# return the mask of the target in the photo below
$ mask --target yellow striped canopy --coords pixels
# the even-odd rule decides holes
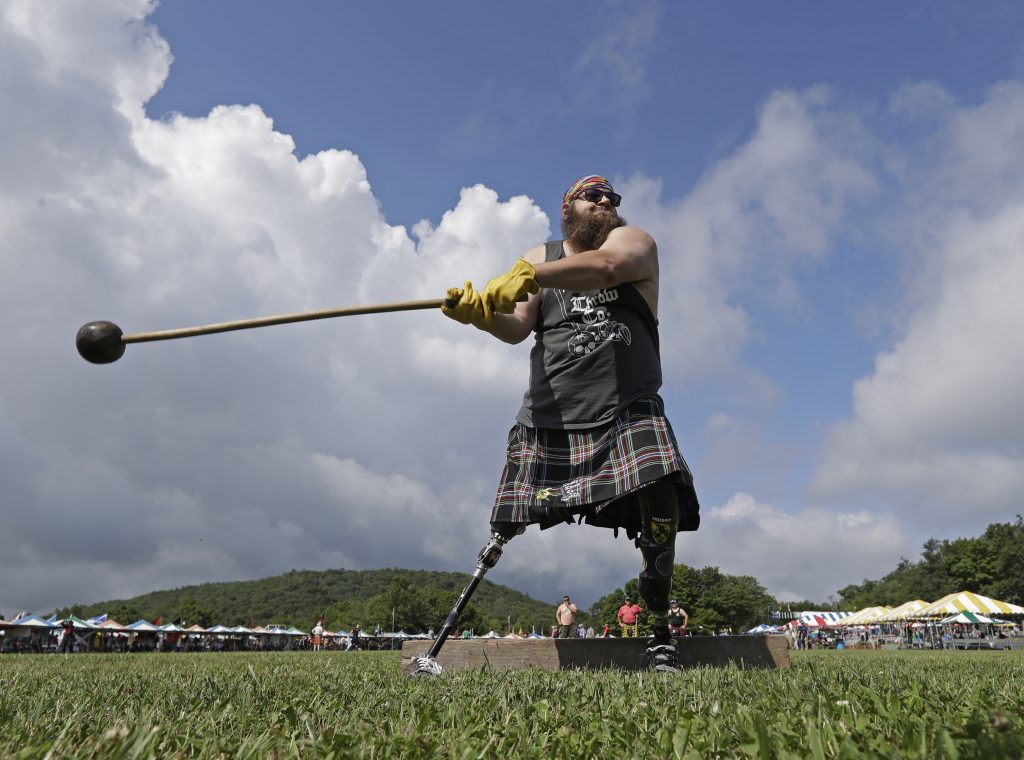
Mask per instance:
[[[890,608],[886,606],[875,606],[865,608],[842,620],[840,624],[844,626],[868,624],[877,621],[890,612]]]
[[[950,615],[965,611],[987,615],[1024,615],[1024,607],[1017,605],[989,598],[973,592],[965,591],[957,593],[950,594],[934,602],[912,616],[918,618]]]
[[[913,600],[904,603],[892,609],[883,617],[879,620],[890,622],[891,621],[901,621],[914,616],[919,612],[929,606],[929,603],[923,600]]]

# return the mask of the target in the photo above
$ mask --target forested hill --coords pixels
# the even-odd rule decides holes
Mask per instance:
[[[366,631],[378,626],[416,632],[439,628],[470,576],[464,573],[393,569],[293,571],[278,576],[252,581],[206,584],[150,593],[133,598],[73,606],[55,611],[60,618],[72,613],[84,618],[104,613],[124,624],[143,618],[208,626],[217,623],[226,625],[279,623],[309,630],[320,613],[325,613],[329,629],[350,629],[356,622]],[[760,622],[767,622],[772,609],[838,609],[851,611],[878,604],[896,605],[914,599],[933,601],[949,593],[968,590],[1017,604],[1024,604],[1024,520],[1018,515],[1014,523],[991,523],[980,537],[926,541],[920,561],[901,560],[898,567],[879,580],[868,580],[839,589],[840,599],[822,603],[808,600],[782,603],[770,597],[754,576],[730,576],[711,566],[700,570],[676,564],[673,574],[673,595],[689,613],[691,630],[744,630]],[[483,580],[460,620],[460,627],[476,630],[547,629],[552,625],[557,598],[539,601],[513,589]],[[616,610],[626,594],[637,597],[637,580],[633,578],[597,601],[579,617],[584,624],[614,623]]]
[[[235,625],[279,623],[309,630],[321,612],[326,615],[329,628],[348,629],[357,622],[367,631],[378,625],[389,631],[394,613],[396,628],[417,630],[438,629],[470,577],[467,573],[424,571],[391,568],[359,571],[341,569],[320,571],[294,570],[278,576],[250,581],[205,584],[149,593],[129,599],[107,601],[64,609],[84,617],[105,613],[125,624],[139,618],[183,621],[187,623]],[[463,619],[467,627],[506,629],[510,618],[513,626],[550,625],[556,600],[539,601],[508,587],[485,580],[481,582]]]

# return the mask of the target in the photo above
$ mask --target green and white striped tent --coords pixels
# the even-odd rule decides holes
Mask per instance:
[[[1004,622],[987,616],[968,611],[964,611],[940,620],[940,624],[950,624],[954,623],[969,624],[1000,624]]]

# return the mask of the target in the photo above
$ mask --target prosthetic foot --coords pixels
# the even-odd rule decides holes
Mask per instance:
[[[681,668],[678,661],[676,645],[674,643],[662,644],[655,643],[647,649],[645,655],[647,659],[648,669],[657,672],[680,672]]]
[[[440,675],[443,669],[435,659],[457,623],[458,619],[486,572],[496,565],[502,554],[502,546],[515,536],[524,531],[524,527],[502,524],[493,524],[490,540],[479,552],[475,571],[469,583],[463,591],[447,618],[429,651],[425,656],[414,659],[404,667],[403,671],[406,676],[411,678]]]
[[[671,638],[666,625],[665,629],[655,628],[654,635],[645,653],[649,669],[656,672],[677,672],[681,670],[677,655],[676,640]]]

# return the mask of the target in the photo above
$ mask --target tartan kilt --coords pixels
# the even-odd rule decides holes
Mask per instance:
[[[543,528],[578,517],[588,523],[611,528],[623,527],[632,534],[639,524],[639,510],[634,499],[625,498],[647,484],[669,477],[676,485],[680,506],[679,530],[696,530],[699,520],[699,508],[691,473],[681,453],[659,397],[655,396],[633,403],[611,423],[593,428],[569,430],[533,428],[518,423],[509,431],[506,460],[491,515],[491,523],[540,524]]]

